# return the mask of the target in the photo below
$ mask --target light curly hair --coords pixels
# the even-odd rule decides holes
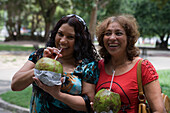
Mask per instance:
[[[101,57],[105,59],[105,63],[109,61],[111,57],[111,55],[109,54],[104,46],[104,44],[103,40],[104,34],[106,30],[110,23],[116,22],[120,24],[122,26],[126,33],[127,37],[127,45],[126,49],[128,60],[132,61],[134,57],[139,56],[140,52],[139,48],[135,47],[135,43],[136,43],[140,34],[138,30],[138,27],[136,19],[131,15],[123,14],[124,15],[120,15],[109,17],[102,22],[97,26],[96,35],[99,43],[99,47],[100,45],[101,47],[99,51]]]

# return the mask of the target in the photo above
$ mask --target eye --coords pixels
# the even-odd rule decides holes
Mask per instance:
[[[57,35],[61,37],[65,35],[62,34],[62,32],[57,32]]]
[[[104,34],[104,35],[109,36],[113,35],[112,34],[112,32],[107,32],[105,33]]]
[[[120,36],[124,34],[121,32],[118,32],[114,33],[118,36]]]
[[[74,36],[67,36],[68,39],[74,39]]]

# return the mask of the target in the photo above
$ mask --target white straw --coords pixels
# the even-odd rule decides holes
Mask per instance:
[[[109,91],[111,91],[111,89],[112,85],[115,72],[113,69],[113,71],[112,78]]]
[[[62,47],[58,52],[59,55],[62,50]],[[56,55],[55,60],[58,58],[58,55]]]

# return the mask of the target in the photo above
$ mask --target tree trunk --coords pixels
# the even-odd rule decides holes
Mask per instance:
[[[50,28],[52,21],[54,15],[56,10],[57,4],[58,3],[54,1],[56,0],[52,0],[49,4],[47,1],[43,0],[36,0],[38,1],[41,8],[41,12],[45,21],[45,32],[44,39],[42,40],[47,41],[48,40],[48,36],[49,34]]]
[[[96,30],[96,26],[97,16],[97,10],[98,0],[96,0],[96,4],[92,9],[90,17],[89,31],[91,33],[91,37],[93,42],[94,42]]]
[[[50,27],[51,23],[50,22],[46,22],[45,25],[45,30],[44,41],[47,41],[48,40],[49,30],[50,32]]]
[[[161,41],[160,46],[161,49],[168,49],[168,40],[166,40],[168,39],[164,40],[165,35],[161,35],[163,36],[160,36]],[[168,36],[168,38],[169,38],[169,37]]]
[[[13,40],[16,41],[17,40],[16,33],[14,32],[16,32],[15,28],[15,24],[13,23],[11,18],[9,18],[6,22],[6,27],[9,35],[10,36],[5,39],[7,41]]]
[[[21,24],[22,24],[22,22],[19,16],[19,18],[17,22],[17,28],[16,28],[16,32],[17,34],[16,34],[17,39],[20,39],[21,38],[21,33],[20,34]],[[20,16],[20,15],[19,15]]]

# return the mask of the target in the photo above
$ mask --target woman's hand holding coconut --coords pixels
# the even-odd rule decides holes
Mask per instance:
[[[42,83],[38,78],[34,77],[33,78],[34,80],[37,85],[46,92],[47,92],[54,97],[56,97],[56,99],[59,97],[61,96],[59,96],[61,92],[60,91],[61,89],[61,85],[48,86]],[[63,81],[63,78],[61,78],[61,81]]]
[[[37,85],[45,91],[49,93],[51,92],[51,88],[47,86],[56,86],[56,90],[53,91],[57,91],[54,94],[57,93],[57,95],[59,90],[60,90],[61,81],[60,83],[61,79],[61,77],[63,73],[63,69],[62,65],[58,60],[57,62],[57,58],[61,57],[63,56],[59,53],[62,52],[58,49],[54,47],[53,48],[51,47],[46,47],[48,48],[44,49],[43,56],[44,57],[39,60],[38,61],[35,66],[35,70],[34,74],[37,76],[33,77],[33,78]],[[54,93],[50,93],[52,94]]]
[[[42,83],[37,77],[33,77],[34,80],[37,85],[46,92],[47,92],[53,96],[59,97],[58,94],[59,96],[61,92],[60,91],[61,85],[59,85],[49,86]],[[47,47],[45,50],[44,48],[43,57],[46,57],[57,60],[58,58],[62,57],[62,54],[60,54],[61,51],[57,48],[51,47]],[[61,78],[62,83],[63,81],[63,79],[65,78]],[[57,59],[55,59],[56,57],[57,55]]]

